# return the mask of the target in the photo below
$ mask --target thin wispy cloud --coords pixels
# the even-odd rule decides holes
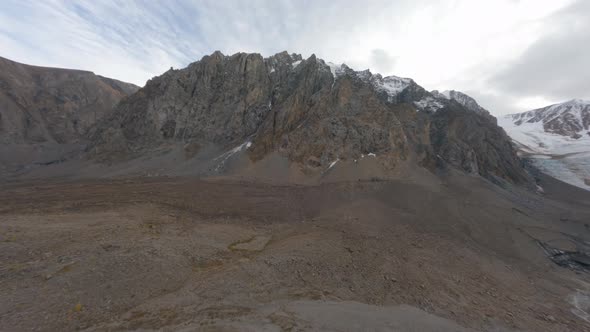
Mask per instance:
[[[590,8],[582,4],[586,1],[512,0],[482,1],[465,0],[369,1],[290,1],[284,0],[222,1],[21,1],[8,0],[0,2],[0,55],[24,63],[91,70],[99,74],[143,85],[146,80],[172,67],[183,67],[216,50],[229,54],[237,52],[257,52],[267,56],[284,50],[300,53],[305,57],[313,54],[332,62],[344,62],[355,68],[413,78],[427,89],[456,89],[471,93],[495,114],[526,110],[547,103],[573,98],[589,98],[587,67],[583,65],[590,48],[583,41],[587,36]],[[569,50],[562,54],[557,54],[556,48]],[[558,82],[553,89],[550,82]],[[543,84],[545,77],[550,83]]]

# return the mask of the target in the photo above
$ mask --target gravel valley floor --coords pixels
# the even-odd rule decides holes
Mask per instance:
[[[0,194],[0,331],[57,330],[116,331],[129,330],[198,331],[288,331],[311,330],[351,331],[356,330],[397,331],[590,331],[590,279],[584,270],[585,244],[590,238],[590,193],[545,178],[543,196],[509,188],[501,189],[476,177],[450,176],[431,183],[415,183],[411,181],[362,181],[312,185],[277,185],[225,179],[203,180],[192,178],[135,178],[111,180],[46,181],[5,183]],[[556,252],[578,257],[556,264],[549,257]]]

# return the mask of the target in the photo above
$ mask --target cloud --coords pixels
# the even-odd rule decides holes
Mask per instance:
[[[590,98],[590,68],[589,64],[590,54],[590,2],[583,0],[557,13],[546,21],[550,24],[547,28],[548,32],[533,44],[519,57],[510,63],[496,75],[490,78],[490,85],[494,86],[503,93],[514,95],[524,98],[543,96],[550,99],[565,100],[575,98]]]
[[[376,0],[368,1],[344,0],[336,2],[324,0],[251,0],[149,1],[145,0],[105,1],[79,0],[74,2],[63,0],[30,1],[0,0],[0,55],[25,63],[90,70],[98,74],[143,85],[147,79],[160,74],[171,67],[180,68],[216,50],[229,54],[237,52],[255,52],[268,56],[284,50],[300,53],[305,57],[314,54],[328,61],[347,64],[356,69],[412,78],[427,89],[473,91],[490,102],[489,109],[497,115],[523,107],[523,100],[552,100],[565,95],[582,93],[590,80],[569,80],[566,75],[587,77],[587,68],[580,58],[588,55],[585,41],[588,37],[590,15],[582,10],[566,9],[573,0],[506,0],[484,1],[460,0]],[[541,82],[540,66],[554,82],[551,90]],[[549,65],[563,58],[568,59],[554,66]],[[531,99],[534,93],[541,95]],[[571,24],[573,18],[579,23]]]
[[[9,1],[0,3],[0,37],[12,40],[7,49],[2,49],[2,55],[10,57],[17,61],[40,65],[64,67],[91,70],[100,74],[141,84],[150,77],[160,74],[171,66],[184,66],[205,50],[197,34],[186,35],[186,31],[197,31],[189,12],[185,11],[179,3],[172,7],[160,6],[155,2],[142,3],[129,1],[117,2],[97,1],[84,1],[68,2],[54,1],[32,2]]]
[[[382,49],[372,49],[370,57],[370,63],[373,68],[378,72],[383,73],[387,73],[392,72],[395,66],[396,58],[390,55],[389,53]]]

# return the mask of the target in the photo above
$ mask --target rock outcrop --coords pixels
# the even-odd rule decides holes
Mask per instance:
[[[468,109],[481,115],[488,117],[488,119],[497,124],[497,119],[491,115],[489,111],[479,105],[475,99],[468,95],[462,92],[454,90],[448,90],[441,92],[435,90],[431,92],[436,98],[442,99],[446,99],[453,100]]]
[[[112,112],[114,107],[120,100],[138,89],[135,85],[99,76],[86,71],[31,66],[19,63],[0,57],[0,144],[25,144],[51,142],[56,143],[69,143],[77,141],[89,133],[89,129],[97,122]]]
[[[149,81],[144,88],[121,102],[111,117],[101,122],[93,136],[89,154],[94,159],[132,158],[147,153],[156,147],[176,142],[202,144],[214,144],[229,149],[246,144],[249,157],[254,162],[276,152],[306,169],[325,169],[337,161],[353,161],[370,154],[378,156],[385,167],[394,168],[399,162],[408,161],[431,169],[450,166],[488,177],[499,177],[514,182],[525,182],[529,180],[505,133],[485,114],[475,112],[452,100],[435,96],[408,78],[386,77],[367,71],[355,71],[345,65],[328,63],[314,56],[304,59],[299,55],[284,52],[264,59],[260,54],[239,53],[229,56],[216,52],[180,70],[171,70]]]

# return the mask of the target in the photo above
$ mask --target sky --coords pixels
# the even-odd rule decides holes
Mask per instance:
[[[286,50],[291,53],[300,53],[306,58],[313,54],[327,61],[346,64],[357,70],[369,69],[373,72],[411,78],[428,90],[455,89],[469,94],[495,115],[520,112],[575,98],[590,100],[590,0],[389,0],[360,1],[354,0],[329,1],[323,0],[227,0],[205,1],[159,0],[75,1],[1,0],[0,5],[0,56],[28,64],[89,70],[99,74],[143,86],[147,80],[173,67],[182,68],[217,49],[226,54],[254,52],[267,56]]]

